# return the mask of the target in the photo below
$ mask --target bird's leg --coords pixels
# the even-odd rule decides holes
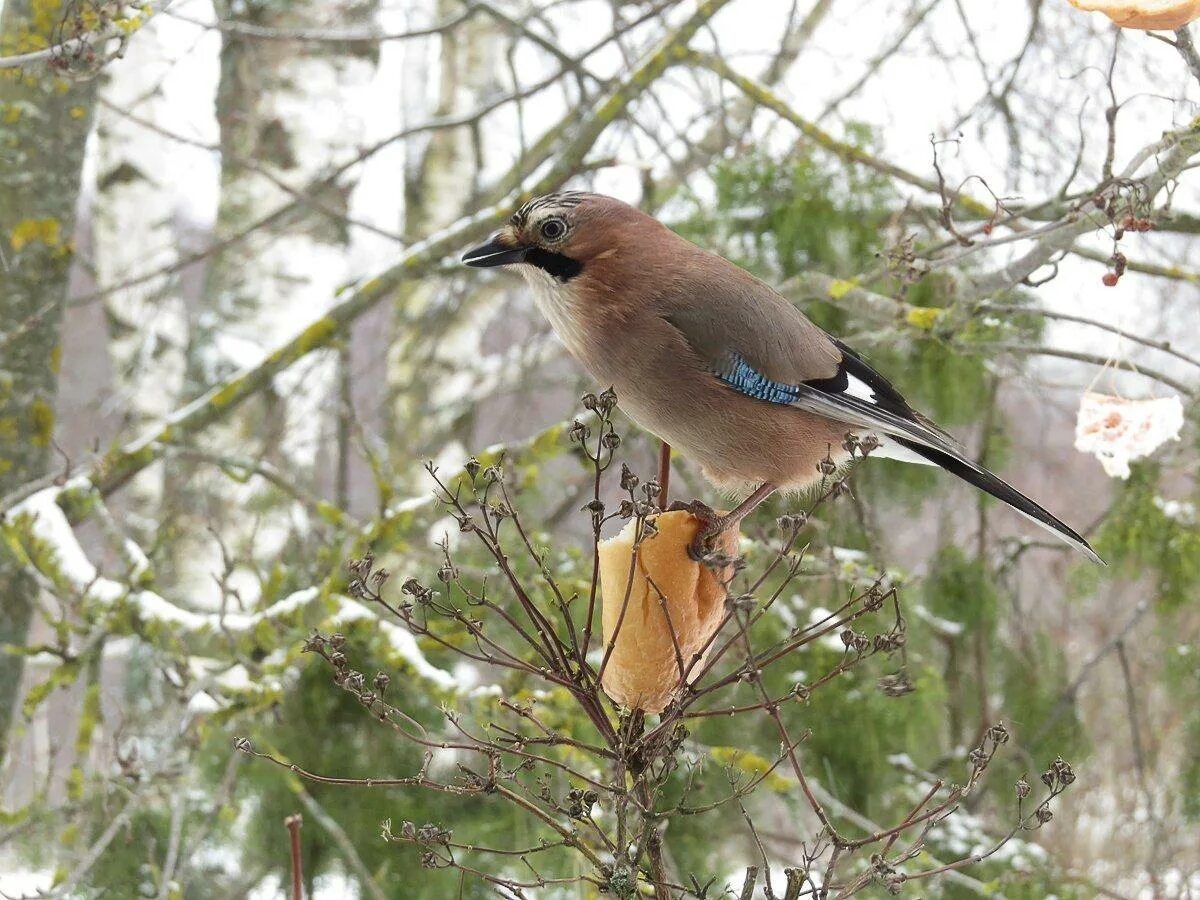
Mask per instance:
[[[671,446],[665,441],[660,441],[659,468],[659,473],[658,477],[660,489],[658,500],[659,510],[666,510],[668,506],[668,496],[670,472],[670,464]]]
[[[702,522],[702,526],[688,548],[689,555],[693,560],[702,561],[711,550],[713,540],[723,532],[736,526],[772,494],[777,490],[777,486],[769,482],[765,482],[730,512],[724,516],[719,516],[708,506],[698,501],[687,503],[676,502],[671,505],[670,510],[683,509]]]

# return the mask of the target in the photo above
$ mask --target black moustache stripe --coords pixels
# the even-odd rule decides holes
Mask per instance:
[[[545,271],[560,282],[565,283],[579,275],[583,269],[582,263],[565,255],[540,248],[534,248],[527,252],[524,261]]]

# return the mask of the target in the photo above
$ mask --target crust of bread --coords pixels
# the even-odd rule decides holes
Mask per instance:
[[[714,569],[692,560],[686,551],[702,524],[685,511],[666,512],[656,518],[657,534],[643,539],[634,560],[635,522],[631,521],[621,533],[599,545],[603,635],[606,649],[615,636],[615,643],[603,677],[603,689],[614,701],[626,707],[652,713],[662,712],[681,685],[680,660],[690,681],[700,671],[702,660],[692,664],[693,657],[707,650],[706,644],[724,620],[727,581],[733,576],[732,567]],[[736,556],[739,534],[734,528],[718,536],[715,549],[728,556]]]
[[[1082,10],[1103,12],[1120,27],[1143,30],[1174,30],[1184,26],[1200,17],[1200,0],[1139,0],[1070,0],[1073,6]]]

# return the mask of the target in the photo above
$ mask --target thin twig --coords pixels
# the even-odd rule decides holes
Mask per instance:
[[[298,812],[284,819],[284,825],[290,836],[291,877],[292,885],[292,900],[303,900],[303,869],[300,830],[302,825],[302,817]]]

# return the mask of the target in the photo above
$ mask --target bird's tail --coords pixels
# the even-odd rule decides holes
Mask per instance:
[[[1002,501],[1079,551],[1098,564],[1105,565],[1084,538],[1041,506],[992,473],[960,456],[892,434],[890,438],[912,452]]]

